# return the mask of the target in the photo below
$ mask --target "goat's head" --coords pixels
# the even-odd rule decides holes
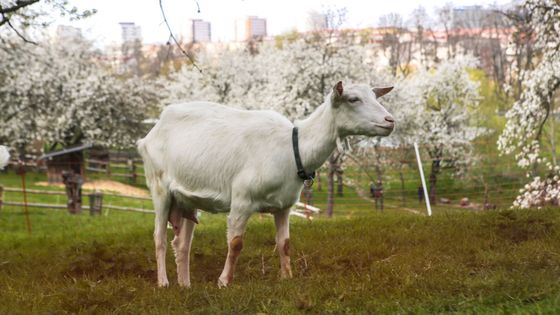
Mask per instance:
[[[366,85],[351,85],[344,88],[340,80],[333,88],[333,90],[329,96],[330,102],[335,115],[336,128],[341,136],[355,135],[378,136],[387,136],[393,131],[395,124],[393,116],[379,103],[377,99],[391,91],[393,87],[377,88],[372,89]]]

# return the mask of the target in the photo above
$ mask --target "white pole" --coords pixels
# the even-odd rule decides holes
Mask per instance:
[[[418,146],[416,142],[415,141],[414,145],[418,166],[421,178],[424,194],[424,196],[426,203],[427,208],[428,216],[432,216],[432,212],[430,203],[426,184],[423,170],[419,152]]]

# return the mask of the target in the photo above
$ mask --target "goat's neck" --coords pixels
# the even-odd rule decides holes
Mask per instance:
[[[296,123],[299,130],[299,149],[303,165],[306,172],[310,172],[317,169],[325,162],[336,147],[336,140],[338,136],[331,107],[328,103],[323,103],[307,118]]]

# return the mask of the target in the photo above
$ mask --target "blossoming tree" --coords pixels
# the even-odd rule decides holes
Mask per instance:
[[[559,183],[560,170],[557,166],[556,148],[555,119],[550,117],[554,114],[556,94],[560,87],[560,2],[552,0],[527,0],[524,5],[526,11],[530,16],[530,23],[536,33],[534,46],[541,55],[534,69],[527,69],[521,74],[525,79],[522,85],[522,92],[520,97],[506,114],[507,122],[505,128],[498,141],[498,148],[504,154],[515,154],[519,166],[528,170],[527,177],[533,177],[532,182],[523,188],[513,205],[515,207],[527,208],[535,206],[539,207],[548,204],[558,204],[560,196]],[[537,168],[538,164],[545,164],[549,172],[545,179],[537,175]],[[542,152],[545,147],[549,147],[549,152]]]
[[[467,69],[476,66],[476,60],[470,57],[455,57],[438,65],[432,70],[420,70],[398,83],[392,102],[395,110],[394,114],[399,124],[394,136],[402,147],[410,147],[413,142],[418,142],[427,151],[431,161],[431,170],[429,176],[429,185],[430,199],[435,203],[437,178],[443,168],[450,168],[458,175],[464,173],[469,165],[473,163],[475,158],[472,141],[483,131],[473,125],[473,111],[477,108],[480,99],[478,83],[470,78]]]
[[[39,45],[27,45],[15,42],[6,42],[0,45],[0,112],[4,113],[0,117],[0,139],[6,143],[21,149],[34,141],[42,141],[53,147],[57,145],[68,146],[88,142],[113,147],[132,147],[143,130],[142,121],[146,118],[149,107],[155,104],[156,98],[151,86],[145,82],[133,78],[124,80],[114,76],[109,72],[107,67],[98,60],[85,42],[66,42],[62,45],[54,42],[46,42]]]

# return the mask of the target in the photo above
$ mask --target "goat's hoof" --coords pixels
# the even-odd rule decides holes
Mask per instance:
[[[179,282],[179,286],[183,288],[189,288],[191,287],[191,283],[189,282]]]
[[[167,280],[163,281],[158,281],[158,287],[162,288],[166,288],[169,287],[169,281]]]
[[[218,279],[218,286],[221,290],[221,288],[226,288],[228,285],[229,284],[225,281],[221,279]]]
[[[291,269],[287,271],[283,270],[281,270],[281,274],[280,278],[283,280],[285,279],[289,279],[293,278],[292,272]]]

